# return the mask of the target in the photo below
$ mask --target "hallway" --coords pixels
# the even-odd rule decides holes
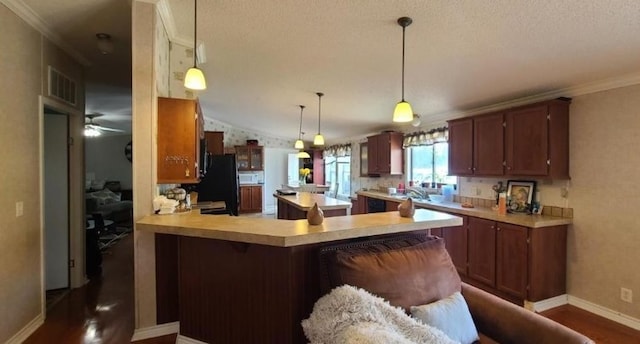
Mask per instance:
[[[53,343],[112,343],[116,344],[129,343],[134,330],[133,253],[133,234],[129,234],[113,246],[103,252],[103,271],[102,278],[93,279],[83,287],[72,290],[56,304],[48,313],[44,324],[25,341],[26,344]]]

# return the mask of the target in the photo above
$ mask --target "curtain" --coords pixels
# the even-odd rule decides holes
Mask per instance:
[[[415,132],[404,135],[403,148],[411,147],[416,146],[422,146],[431,145],[435,143],[442,142],[447,142],[448,138],[448,127],[440,127],[442,128],[437,128],[426,131]]]
[[[339,157],[350,156],[351,154],[351,144],[343,144],[341,145],[335,145],[327,147],[323,152],[323,157]]]

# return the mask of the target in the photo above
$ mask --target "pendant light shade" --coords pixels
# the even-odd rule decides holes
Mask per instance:
[[[193,67],[188,70],[185,76],[184,82],[184,86],[189,89],[194,90],[202,90],[206,89],[206,81],[203,73],[197,66],[197,0],[194,0],[194,38],[193,53],[194,63]]]
[[[299,105],[300,109],[300,115],[299,134],[298,138],[296,141],[294,145],[294,148],[299,149],[304,149],[304,144],[302,140],[301,139],[302,133],[301,129],[302,125],[302,121],[303,111],[305,107],[304,105]],[[309,154],[307,153],[306,153],[307,155]]]
[[[319,99],[318,116],[318,133],[315,135],[313,143],[317,146],[321,146],[324,145],[324,138],[321,133],[320,127],[321,117],[321,98],[324,94],[320,92],[316,93]]]
[[[393,122],[411,122],[413,119],[413,111],[410,104],[404,99],[404,85],[405,63],[405,33],[406,27],[412,23],[412,19],[408,17],[402,17],[397,20],[398,24],[402,27],[403,31],[402,40],[402,100],[398,102],[395,108],[393,115]]]
[[[310,158],[310,156],[307,152],[303,151],[299,151],[301,152],[298,152],[297,157],[302,159],[306,159]]]

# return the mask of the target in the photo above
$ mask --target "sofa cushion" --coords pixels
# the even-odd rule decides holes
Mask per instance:
[[[92,192],[86,194],[87,197],[97,199],[97,206],[102,206],[108,204],[115,203],[120,201],[120,195],[117,194],[108,189],[103,189],[103,190]]]
[[[379,241],[366,241],[362,243],[333,247],[328,247],[321,250],[321,260],[327,271],[326,275],[330,288],[346,284],[362,288],[389,301],[392,305],[401,307],[408,312],[411,306],[429,303],[446,297],[461,290],[461,281],[455,268],[445,248],[443,239],[435,237],[419,236],[408,238],[403,236],[396,238],[391,238]]]
[[[478,333],[465,300],[460,292],[457,292],[448,297],[429,304],[411,307],[411,315],[415,318],[423,323],[433,326],[441,330],[452,339],[463,344],[470,344],[479,340]]]

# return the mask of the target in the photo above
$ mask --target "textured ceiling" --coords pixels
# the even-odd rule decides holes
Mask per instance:
[[[401,49],[402,29],[396,23],[397,17],[410,16],[415,22],[406,31],[406,78],[405,97],[425,122],[439,122],[468,110],[509,100],[640,73],[640,0],[561,1],[525,1],[501,0],[431,1],[417,0],[395,1],[348,0],[320,1],[281,0],[243,1],[239,0],[202,1],[198,3],[198,39],[205,43],[207,61],[202,65],[209,88],[199,94],[205,115],[239,127],[293,139],[297,137],[299,111],[298,104],[306,105],[303,128],[309,141],[317,131],[318,100],[315,92],[322,91],[322,132],[329,142],[395,127],[391,122],[392,109],[401,96]],[[71,40],[91,36],[103,28],[96,26],[103,21],[120,35],[125,28],[130,30],[130,19],[116,11],[131,10],[126,0],[54,1],[24,0],[58,32]],[[168,0],[178,36],[189,41],[193,36],[193,0]],[[97,15],[111,14],[108,21],[92,18]],[[129,37],[122,37],[122,43],[131,42]],[[96,98],[108,104],[110,98]]]

